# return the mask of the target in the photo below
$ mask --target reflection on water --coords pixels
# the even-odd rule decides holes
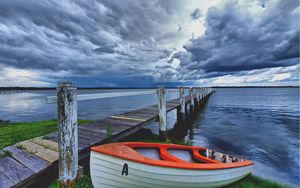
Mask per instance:
[[[299,185],[299,90],[295,88],[280,89],[276,88],[272,89],[251,89],[231,89],[219,89],[212,95],[204,109],[198,112],[193,119],[184,126],[176,123],[176,111],[168,112],[168,122],[169,136],[174,138],[192,142],[195,145],[203,146],[224,153],[232,155],[240,155],[255,162],[254,171],[256,175],[274,179],[281,182],[295,185]],[[55,104],[45,104],[45,97],[55,95],[55,91],[35,91],[26,93],[14,94],[4,94],[0,95],[0,119],[16,121],[33,121],[49,119],[56,117],[56,108]],[[156,95],[145,95],[143,96],[135,96],[96,100],[79,102],[78,107],[79,118],[86,119],[100,119],[115,114],[151,105],[156,102]],[[150,138],[154,134],[158,134],[158,123],[154,123],[148,126],[146,130],[141,130],[141,136]],[[83,91],[79,91],[79,94],[94,93],[100,92],[98,90],[87,90]],[[177,93],[167,94],[168,99],[178,97]],[[109,90],[101,90],[101,92],[112,92]]]
[[[204,109],[200,110],[185,126],[176,123],[176,112],[174,111],[168,115],[168,134],[171,139],[190,141],[195,145],[202,146],[224,153],[237,156],[242,156],[255,162],[254,169],[254,174],[267,178],[274,179],[283,183],[296,186],[299,185],[299,93],[299,89],[217,89],[217,91],[212,95]],[[158,134],[157,123],[147,126],[152,131],[141,130],[143,137],[153,138],[154,134]]]
[[[27,121],[35,121],[52,119],[57,117],[55,104],[46,104],[46,96],[56,96],[56,90],[50,90],[48,91],[27,91],[26,93],[8,94],[0,94],[0,119],[9,120],[14,122]],[[151,95],[133,96],[113,98],[95,100],[81,101],[78,104],[78,117],[81,119],[102,119],[111,115],[121,113],[135,109],[152,105],[157,102],[156,95]],[[119,92],[122,90],[79,90],[77,94],[88,94],[108,92]],[[176,93],[169,93],[165,96],[169,99],[177,98],[178,94]]]
[[[221,89],[212,96],[204,112],[193,124],[195,130],[193,142],[196,145],[202,145],[230,154],[242,155],[252,160],[256,163],[254,173],[261,176],[274,178],[284,182],[289,182],[298,185],[299,181],[299,89]],[[201,137],[205,138],[205,142],[201,142]]]

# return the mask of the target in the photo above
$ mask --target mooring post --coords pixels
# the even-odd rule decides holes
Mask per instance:
[[[181,87],[180,86],[179,91],[180,105],[178,109],[177,110],[177,117],[179,122],[182,122],[185,118],[185,102],[184,89],[185,88]]]
[[[197,111],[198,109],[198,96],[197,95],[198,89],[196,86],[194,89],[194,111]]]
[[[72,82],[59,82],[57,90],[57,101],[58,123],[58,136],[59,158],[59,180],[62,188],[76,187],[76,181],[78,166],[78,140],[77,117],[77,90]]]
[[[193,88],[191,87],[189,91],[190,95],[190,113],[191,115],[194,111],[194,101]]]
[[[200,109],[201,100],[200,97],[200,87],[198,87],[197,90],[197,95],[196,93],[197,97],[197,109]]]
[[[159,87],[157,90],[158,100],[159,118],[160,136],[162,138],[166,140],[167,140],[167,133],[166,116],[167,116],[166,111],[166,107],[165,92],[165,88],[163,87]]]

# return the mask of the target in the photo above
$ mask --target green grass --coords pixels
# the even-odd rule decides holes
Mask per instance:
[[[11,154],[7,152],[1,152],[1,149],[7,146],[12,145],[21,141],[26,140],[47,134],[57,131],[57,120],[47,120],[49,121],[29,122],[14,123],[0,124],[0,158]],[[275,182],[257,177],[252,175],[250,175],[245,178],[237,182],[225,187],[228,188],[284,188],[288,188],[288,186],[281,185]],[[82,188],[93,188],[89,174],[81,178],[77,182],[77,186],[75,187]],[[160,141],[159,138],[152,138],[150,139],[144,139],[138,140],[144,142],[153,142],[170,143],[187,145],[191,145],[191,143],[185,143],[184,141],[171,139],[167,141]],[[49,188],[59,188],[59,183],[57,180],[51,184]],[[79,125],[94,122],[90,120],[78,120]],[[108,134],[110,132],[108,129]]]
[[[93,188],[92,182],[91,181],[90,176],[87,176],[87,175],[79,179],[76,183],[76,188]],[[57,179],[56,181],[52,183],[49,187],[50,188],[60,188],[60,185]]]
[[[289,186],[282,185],[271,180],[261,178],[253,175],[250,175],[230,185],[223,187],[226,188],[289,188]],[[191,145],[191,143],[189,142],[185,142],[181,140],[175,140],[175,139],[164,141],[160,140],[158,137],[154,138],[154,137],[150,139],[139,139],[138,141],[142,142],[161,143],[170,143],[186,145]],[[93,187],[90,176],[89,175],[85,175],[84,177],[78,180],[76,188],[93,188]],[[49,188],[59,188],[59,184],[57,180],[54,183],[49,186]]]
[[[260,178],[256,176],[250,175],[237,182],[232,184],[225,187],[223,188],[290,188],[287,186],[281,185],[270,180]],[[80,178],[77,182],[77,188],[93,188],[93,187],[90,176],[88,175],[87,175],[82,178]],[[54,183],[49,186],[49,188],[59,188],[59,182],[56,180]]]
[[[226,188],[289,188],[289,186],[283,185],[280,184],[271,180],[261,178],[253,175],[250,175],[230,185],[225,187]]]
[[[12,145],[21,141],[26,140],[47,134],[57,131],[58,126],[57,125],[57,121],[55,120],[46,120],[48,121],[31,122],[9,123],[0,125],[0,149],[2,149],[5,147]],[[94,121],[88,120],[77,120],[80,125],[87,123],[92,122]]]

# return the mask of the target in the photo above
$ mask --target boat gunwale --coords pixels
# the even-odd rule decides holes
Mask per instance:
[[[197,170],[215,170],[232,168],[236,168],[253,165],[254,163],[248,160],[238,162],[230,163],[222,163],[218,161],[211,159],[210,163],[192,163],[178,158],[170,154],[167,150],[170,149],[187,149],[192,150],[194,154],[201,150],[205,150],[208,148],[193,146],[188,146],[172,144],[151,143],[139,142],[119,142],[117,143],[113,143],[91,147],[91,151],[108,155],[144,164],[172,168],[190,169]],[[160,149],[160,154],[164,160],[160,160],[148,158],[134,150],[134,148],[156,148]],[[209,160],[209,158],[200,155],[195,157],[200,157],[199,161],[204,158]]]

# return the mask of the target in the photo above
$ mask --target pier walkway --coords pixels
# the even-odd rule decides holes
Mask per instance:
[[[33,187],[45,183],[45,181],[51,181],[58,176],[59,161],[59,157],[58,132],[20,142],[14,145],[4,148],[2,153],[2,157],[0,160],[0,188],[15,187]],[[78,154],[79,161],[89,159],[90,147],[92,146],[114,141],[118,141],[133,133],[151,123],[159,120],[159,110],[158,105],[154,105],[131,111],[109,117],[86,125],[78,126]],[[184,96],[184,105],[185,109],[192,104],[193,108],[199,109],[214,91],[210,90],[199,95],[195,94],[188,96]],[[166,102],[166,113],[176,109],[179,113],[182,100],[178,99],[174,99]]]

